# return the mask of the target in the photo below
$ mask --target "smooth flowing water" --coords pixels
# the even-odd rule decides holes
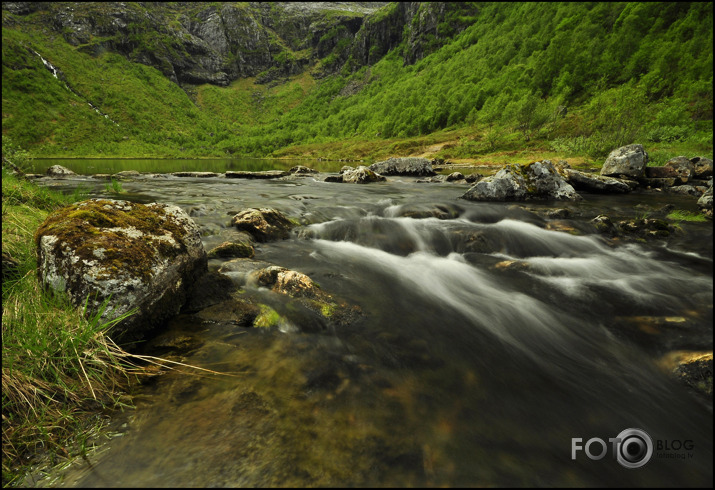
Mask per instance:
[[[306,273],[328,293],[359,310],[349,322],[333,325],[292,307],[280,295],[253,289],[238,274],[232,276],[248,294],[261,295],[287,318],[277,327],[248,329],[229,323],[208,323],[193,315],[180,315],[170,322],[164,335],[189,339],[192,346],[182,361],[234,376],[196,375],[168,372],[137,388],[136,409],[113,415],[114,438],[86,463],[72,467],[55,484],[79,486],[712,486],[712,408],[659,368],[658,361],[672,351],[712,351],[712,223],[683,224],[684,234],[662,242],[612,242],[595,233],[588,221],[599,214],[634,217],[672,202],[680,209],[695,210],[694,198],[639,194],[611,197],[589,195],[580,203],[481,204],[458,199],[468,185],[417,183],[415,178],[390,178],[387,182],[365,185],[325,183],[324,174],[269,180],[210,178],[144,177],[122,182],[123,195],[109,194],[105,182],[86,177],[43,182],[66,191],[81,185],[94,197],[117,197],[139,202],[172,202],[187,210],[201,228],[207,250],[224,241],[232,215],[247,207],[272,207],[303,223],[291,239],[258,245],[255,259]],[[651,437],[654,450],[647,465],[631,470],[615,460],[609,440],[628,428],[640,428]],[[596,437],[608,445],[603,459],[590,459],[583,449],[573,452],[575,437],[580,448]],[[573,219],[549,219],[544,212],[559,207],[571,209]],[[603,451],[597,440],[587,448],[596,457]]]

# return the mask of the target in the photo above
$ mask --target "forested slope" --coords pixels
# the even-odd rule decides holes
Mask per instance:
[[[354,35],[345,35],[345,19],[331,25],[312,48],[275,40],[285,48],[273,58],[305,60],[287,71],[241,76],[227,83],[195,85],[170,78],[158,68],[137,62],[125,53],[113,52],[109,42],[91,50],[67,42],[68,35],[38,22],[44,12],[21,15],[3,10],[3,135],[41,155],[109,155],[126,156],[321,155],[348,157],[352,142],[363,142],[380,151],[364,151],[357,157],[368,157],[400,147],[393,142],[448,133],[459,139],[443,157],[468,158],[489,152],[536,145],[565,152],[579,152],[597,157],[616,146],[633,142],[680,145],[712,153],[713,3],[529,3],[474,3],[449,9],[438,4],[387,5],[364,16]],[[360,57],[360,45],[367,39],[384,39],[386,54]],[[53,77],[36,52],[60,69],[63,80]],[[402,37],[394,38],[394,25],[402,26]]]

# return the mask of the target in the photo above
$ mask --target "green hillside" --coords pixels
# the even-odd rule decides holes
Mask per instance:
[[[110,50],[90,51],[70,44],[60,33],[37,21],[40,12],[22,16],[3,11],[3,134],[38,156],[206,157],[231,155],[363,158],[426,153],[445,158],[475,160],[488,156],[533,150],[598,159],[615,147],[637,141],[648,145],[654,156],[695,152],[712,156],[713,3],[598,3],[472,3],[473,16],[464,16],[455,10],[420,40],[430,53],[413,64],[405,64],[414,45],[408,41],[419,16],[404,28],[403,41],[370,66],[361,66],[350,56],[333,75],[324,76],[324,66],[335,61],[348,42],[339,42],[331,53],[297,73],[261,84],[261,76],[235,79],[228,86],[176,84],[157,69]],[[35,51],[62,71],[65,81],[54,78]],[[365,19],[389,16],[393,6],[389,4]],[[467,27],[456,35],[449,27],[459,22]],[[281,57],[296,56],[287,47]],[[87,105],[89,101],[107,117]]]

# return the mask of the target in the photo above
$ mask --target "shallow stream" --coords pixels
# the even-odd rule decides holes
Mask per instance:
[[[268,329],[205,322],[193,315],[180,315],[169,323],[165,334],[189,338],[192,346],[182,362],[234,375],[228,376],[165,373],[140,386],[135,394],[136,409],[113,415],[112,430],[118,435],[86,462],[73,466],[51,484],[77,486],[712,486],[712,407],[670,377],[657,363],[673,351],[712,351],[712,223],[682,223],[683,233],[664,241],[610,241],[595,233],[589,221],[598,214],[633,217],[655,212],[668,203],[694,212],[695,198],[641,193],[613,197],[588,195],[578,203],[479,203],[460,200],[468,184],[417,183],[415,178],[388,178],[387,182],[364,185],[325,183],[323,174],[267,180],[211,178],[145,177],[122,181],[122,195],[109,193],[105,181],[84,177],[41,181],[46,185],[69,191],[81,184],[94,197],[120,198],[138,202],[171,202],[184,208],[201,227],[206,250],[224,241],[232,215],[248,207],[272,207],[303,224],[289,240],[259,244],[255,259],[307,273],[327,293],[355,307],[355,317],[341,325],[322,322],[281,304],[281,296],[245,287],[247,294],[265,295],[286,318],[279,326]],[[647,465],[631,470],[615,460],[608,441],[631,427],[649,434],[655,448]],[[590,459],[582,449],[572,457],[573,438],[605,440],[609,447],[603,459]],[[571,218],[547,218],[549,210],[568,208]],[[591,455],[602,451],[598,443],[589,446]]]

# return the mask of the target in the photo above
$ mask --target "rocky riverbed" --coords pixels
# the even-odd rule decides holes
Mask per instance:
[[[84,184],[94,198],[118,198],[137,203],[163,202],[178,206],[196,221],[210,270],[190,302],[142,347],[143,351],[225,374],[189,374],[168,370],[147,379],[134,393],[137,409],[114,417],[116,436],[88,466],[79,465],[62,474],[64,485],[98,486],[155,485],[339,485],[403,486],[412,485],[634,485],[702,485],[712,481],[712,222],[681,222],[666,218],[672,209],[700,212],[695,196],[640,187],[618,195],[579,191],[582,200],[471,201],[462,197],[474,185],[465,180],[418,182],[435,177],[396,175],[366,185],[326,182],[330,174],[305,171],[268,179],[138,174],[124,179],[120,196],[109,191],[103,180],[81,175],[40,179],[41,184],[68,190]],[[592,461],[582,452],[572,460],[572,438],[614,437],[632,426],[646,431],[654,441],[694,440],[692,450],[655,451],[647,465],[626,472],[616,460]],[[285,217],[285,233],[259,241],[249,227],[238,230],[236,216],[250,217],[249,209],[275,211]],[[219,252],[225,242],[250,245]]]

